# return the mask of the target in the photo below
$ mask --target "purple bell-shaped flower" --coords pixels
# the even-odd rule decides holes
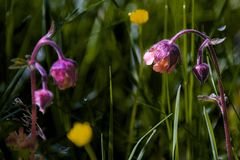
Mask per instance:
[[[39,89],[41,90],[37,90],[34,92],[35,100],[36,105],[39,106],[39,111],[41,111],[44,115],[45,111],[45,108],[52,103],[53,97],[53,96],[52,92],[46,89]]]
[[[77,77],[77,66],[76,62],[70,59],[69,59],[63,58],[65,59],[60,59],[53,64],[50,70],[50,73],[59,89],[62,90],[72,87],[76,85]]]
[[[171,73],[175,67],[180,58],[180,51],[177,45],[174,43],[168,40],[161,40],[161,41],[152,46],[145,54],[144,56],[144,60],[147,66],[148,65],[154,64],[153,66],[153,70],[160,73],[165,73],[163,72]]]

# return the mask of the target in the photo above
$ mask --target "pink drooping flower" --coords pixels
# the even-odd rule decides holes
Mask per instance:
[[[161,41],[155,44],[145,53],[144,58],[146,65],[150,65],[153,64],[153,70],[160,73],[165,73],[163,72],[171,73],[175,67],[180,58],[180,52],[178,46],[174,43],[168,40],[161,40]]]
[[[44,115],[45,111],[45,108],[49,105],[50,105],[53,99],[53,95],[52,92],[46,89],[39,89],[41,90],[37,90],[34,92],[35,100],[36,105],[39,106],[39,111],[41,111]]]
[[[65,59],[60,59],[53,64],[50,70],[50,73],[59,89],[62,90],[72,87],[76,85],[77,77],[77,66],[76,62],[70,59],[67,59],[63,58]]]

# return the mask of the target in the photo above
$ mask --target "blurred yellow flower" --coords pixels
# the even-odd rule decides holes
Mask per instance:
[[[140,25],[146,23],[148,20],[149,16],[147,11],[143,9],[138,9],[134,11],[127,14],[130,16],[130,21],[133,23]]]
[[[74,143],[76,146],[81,147],[87,144],[91,141],[92,137],[92,129],[89,123],[87,122],[82,123],[76,122],[75,121],[73,128],[68,132],[67,137],[70,141]]]

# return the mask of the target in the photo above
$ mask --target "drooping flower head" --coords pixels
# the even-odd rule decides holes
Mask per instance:
[[[77,77],[77,66],[76,62],[70,59],[63,58],[65,59],[60,59],[55,62],[52,66],[50,70],[50,73],[59,89],[62,90],[72,87],[76,85]]]
[[[131,22],[139,25],[143,24],[147,22],[149,18],[148,12],[146,10],[142,9],[138,9],[134,11],[129,13],[128,15],[130,16],[130,20]]]
[[[145,53],[144,58],[146,65],[149,65],[154,64],[153,66],[153,70],[160,73],[165,73],[163,72],[171,73],[175,67],[180,58],[180,51],[177,45],[174,43],[168,40],[161,40],[161,41],[155,44]]]
[[[193,72],[196,77],[201,83],[202,84],[207,80],[209,73],[209,66],[205,63],[200,63],[202,64],[198,64],[194,66],[193,71]]]
[[[76,122],[71,130],[68,132],[67,137],[70,141],[74,143],[76,146],[81,147],[87,144],[91,141],[92,137],[92,129],[89,123],[87,122],[82,123]]]
[[[52,100],[53,100],[53,96],[52,92],[46,89],[39,89],[41,90],[37,90],[34,92],[35,100],[36,105],[39,106],[39,111],[41,111],[44,115],[46,107],[51,104]]]

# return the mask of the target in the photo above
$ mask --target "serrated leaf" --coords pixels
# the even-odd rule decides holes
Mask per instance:
[[[7,68],[11,69],[18,69],[25,68],[27,65],[27,60],[22,58],[13,58],[15,59],[11,59],[11,63],[12,62],[14,63]]]
[[[26,60],[22,58],[13,58],[15,59],[11,59],[10,61],[16,63],[14,62],[19,62],[26,63]]]
[[[216,29],[219,31],[224,31],[226,29],[226,25],[224,25],[219,27]]]
[[[222,38],[217,38],[211,39],[210,43],[213,45],[217,45],[223,43],[225,41],[226,37]]]
[[[26,64],[22,65],[16,64],[12,64],[14,65],[11,65],[7,68],[10,69],[19,69],[26,68],[28,66]]]
[[[212,97],[205,95],[201,95],[197,96],[198,100],[204,102],[215,103],[216,105],[216,99],[213,99]]]

